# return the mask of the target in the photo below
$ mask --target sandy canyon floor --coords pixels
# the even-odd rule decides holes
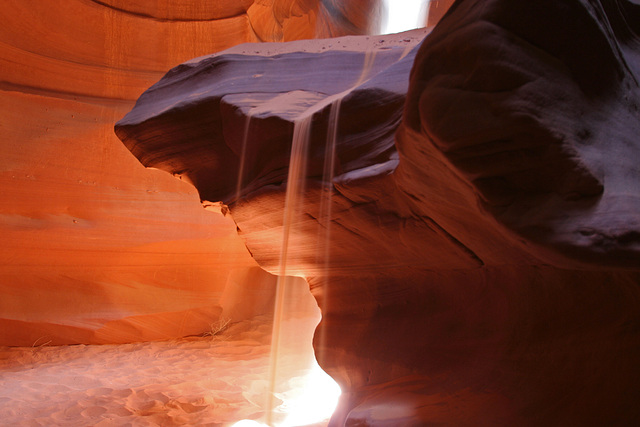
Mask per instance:
[[[268,315],[230,325],[213,335],[158,342],[111,345],[48,346],[43,342],[30,347],[0,347],[0,419],[3,426],[175,426],[179,425],[230,426],[242,419],[259,419],[265,415],[266,393],[269,382],[271,319]],[[313,413],[322,409],[317,396],[307,395],[313,407],[308,407],[304,401],[305,386],[310,379],[317,382],[310,388],[316,391],[329,381],[325,373],[309,366],[314,365],[309,339],[294,335],[279,357],[276,408],[272,414],[274,424],[282,426],[308,425],[323,426],[327,423],[322,414]],[[308,347],[307,356],[300,357],[294,346]],[[288,324],[294,328],[299,327],[300,319],[293,319]],[[293,409],[300,409],[304,416],[294,414]]]

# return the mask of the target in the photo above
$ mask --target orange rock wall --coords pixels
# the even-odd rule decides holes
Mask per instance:
[[[132,108],[138,96],[172,67],[191,58],[219,51],[243,42],[292,40],[297,38],[366,32],[372,0],[345,2],[274,0],[211,1],[71,0],[56,3],[45,0],[5,0],[0,11],[0,153],[0,233],[4,238],[0,250],[0,345],[25,345],[120,342],[168,338],[202,332],[224,312],[230,286],[245,286],[257,292],[248,296],[257,312],[267,309],[272,278],[259,270],[237,235],[233,221],[202,209],[194,188],[165,174],[143,168],[114,135],[113,124]]]

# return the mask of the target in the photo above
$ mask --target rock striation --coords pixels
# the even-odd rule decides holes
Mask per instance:
[[[340,383],[344,394],[332,425],[633,425],[640,420],[638,385],[640,273],[640,172],[635,161],[638,156],[638,5],[628,0],[574,0],[533,2],[511,0],[460,0],[415,50],[411,48],[423,34],[413,33],[392,37],[346,38],[281,45],[248,45],[177,66],[139,98],[135,108],[116,125],[116,134],[144,165],[162,169],[194,183],[203,201],[224,201],[255,260],[270,273],[305,276],[322,310],[323,319],[315,334],[315,351],[320,364]],[[334,150],[332,143],[331,111],[339,111]],[[299,135],[307,124],[311,126],[309,142],[301,145]]]
[[[258,1],[174,1],[70,0],[57,4],[44,0],[5,0],[0,9],[0,183],[0,232],[4,238],[0,250],[0,345],[19,345],[115,343],[172,338],[205,332],[230,307],[237,307],[239,289],[253,289],[243,296],[256,311],[272,309],[268,297],[276,280],[258,268],[237,236],[233,221],[219,214],[203,211],[194,188],[161,172],[145,170],[112,133],[113,123],[131,109],[139,95],[172,67],[191,58],[223,50],[243,42],[292,40],[307,37],[366,33],[375,21],[375,2],[262,0]],[[247,307],[231,312],[249,314]]]

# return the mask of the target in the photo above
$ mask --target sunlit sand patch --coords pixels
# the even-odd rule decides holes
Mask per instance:
[[[0,348],[0,417],[3,425],[21,426],[26,425],[110,426],[129,425],[144,426],[213,425],[230,426],[242,419],[259,420],[264,417],[265,411],[263,406],[269,360],[271,316],[263,316],[231,325],[215,336],[193,337],[170,341],[115,345],[89,345]],[[305,376],[283,370],[283,375],[292,375],[279,397],[283,402],[279,411],[291,409],[306,386]],[[318,318],[295,319],[313,325]],[[312,378],[318,372],[311,370]]]
[[[300,376],[289,380],[289,390],[275,394],[283,403],[274,409],[274,419],[278,420],[272,424],[277,427],[283,427],[322,426],[326,424],[337,405],[341,392],[339,387],[332,378],[327,375],[321,368],[316,365]],[[232,427],[250,427],[267,426],[260,421],[244,419],[236,423]]]

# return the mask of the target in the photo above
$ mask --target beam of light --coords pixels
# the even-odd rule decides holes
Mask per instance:
[[[303,376],[293,378],[288,381],[289,390],[274,395],[283,403],[274,409],[274,418],[281,421],[271,421],[274,427],[301,427],[328,421],[334,412],[341,394],[340,386],[316,364]],[[268,427],[267,425],[254,420],[241,420],[230,427]]]
[[[427,11],[430,0],[384,0],[385,13],[383,14],[381,34],[390,34],[397,33],[423,27],[426,25]]]
[[[340,388],[337,383],[316,364],[309,372],[306,376],[292,380],[293,390],[289,392],[282,393],[277,396],[284,402],[275,410],[286,414],[284,420],[278,427],[298,427],[317,423],[328,420],[336,409],[341,392]],[[297,381],[300,385],[295,385]]]

